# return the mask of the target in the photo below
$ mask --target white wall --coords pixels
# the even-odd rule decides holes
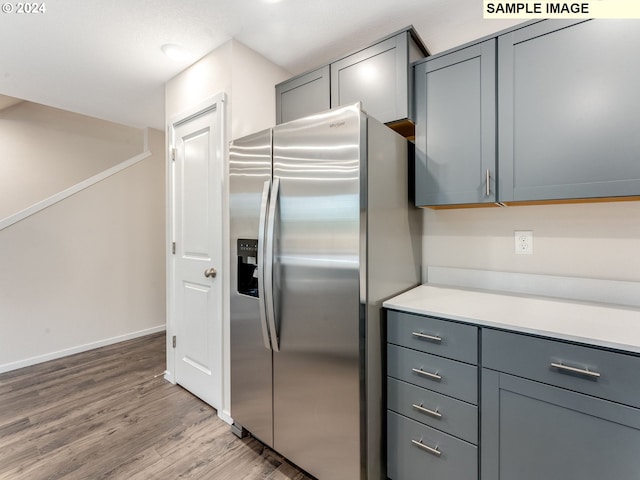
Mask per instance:
[[[209,54],[165,84],[165,114],[167,126],[178,115],[205,100],[219,93],[223,92],[230,96],[232,87],[231,77],[233,41],[230,41]]]
[[[290,73],[270,62],[254,51],[238,42],[233,42],[232,71],[231,130],[231,138],[234,139],[274,126],[276,117],[275,108],[275,85],[280,82],[291,77]]]
[[[143,134],[141,130],[30,102],[22,102],[0,111],[0,192],[0,219],[5,218],[79,182],[134,156],[143,150]]]
[[[227,141],[273,126],[275,122],[275,85],[291,76],[288,72],[270,62],[252,50],[235,40],[231,40],[193,65],[167,83],[165,93],[166,98],[165,107],[167,126],[183,112],[220,93],[226,93],[228,102],[227,111]],[[229,276],[225,272],[230,272],[228,236],[228,218],[224,218],[226,226],[223,233],[225,256],[225,267],[218,277],[224,280],[223,297],[225,301],[223,322],[224,336],[223,343],[225,362],[224,366],[223,409],[217,413],[226,420],[230,422],[229,333]],[[168,369],[172,364],[172,349],[167,349]],[[228,205],[228,192],[225,192],[224,206]],[[225,173],[229,169],[225,164]],[[168,377],[173,378],[170,371]]]
[[[453,210],[424,210],[423,267],[425,272],[427,266],[437,266],[603,279],[640,282],[640,202],[614,202],[575,204],[526,206],[516,206],[501,208],[477,208]],[[533,230],[534,255],[515,255],[514,250],[514,230]]]
[[[0,371],[6,371],[147,333],[164,330],[165,321],[164,214],[164,136],[161,132],[149,130],[149,148],[153,154],[139,163],[0,231]],[[137,143],[132,139],[129,128],[85,117],[79,124],[74,113],[48,111],[47,118],[35,126],[43,134],[37,141],[29,136],[34,126],[27,124],[23,133],[12,136],[0,135],[5,145],[13,139],[20,144],[13,147],[20,154],[2,161],[27,163],[33,166],[21,170],[39,176],[38,168],[46,169],[53,185],[66,186],[78,168],[84,177],[126,159],[130,148],[137,154],[142,151],[142,135],[138,129]],[[10,191],[0,189],[0,205],[9,199]],[[15,182],[28,190],[29,179],[14,177]],[[63,180],[53,179],[58,171],[64,171]],[[58,160],[66,166],[55,169]],[[35,188],[37,196],[42,195],[42,190]],[[11,131],[19,133],[18,125]],[[58,156],[60,147],[65,155]]]
[[[229,116],[230,140],[273,126],[275,122],[275,84],[289,78],[291,74],[270,62],[254,51],[235,40],[231,40],[206,56],[167,83],[165,93],[165,112],[168,123],[177,115],[204,100],[222,92],[227,93],[229,104]]]

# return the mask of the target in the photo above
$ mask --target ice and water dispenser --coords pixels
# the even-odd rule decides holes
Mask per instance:
[[[237,239],[238,264],[237,287],[240,294],[258,297],[258,272],[257,268],[258,262],[258,243],[257,239]]]

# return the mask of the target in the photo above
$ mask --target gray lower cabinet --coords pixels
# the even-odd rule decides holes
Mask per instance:
[[[495,40],[491,39],[447,54],[425,59],[414,66],[416,114],[415,162],[416,206],[429,206],[496,202],[496,53]]]
[[[623,405],[537,382],[483,368],[482,378],[483,392],[482,399],[481,474],[483,479],[500,480],[601,480],[605,479],[634,480],[640,476],[640,410]]]
[[[477,404],[477,367],[453,360],[412,350],[404,347],[388,344],[387,349],[387,371],[388,375],[403,381],[447,395],[454,397],[473,404]]]
[[[287,82],[276,85],[276,114],[277,124],[284,123],[316,113],[330,108],[330,73],[329,65],[297,77]]]
[[[640,474],[640,355],[615,351],[564,341],[395,311],[387,311],[387,475],[390,480],[639,480]]]
[[[478,480],[478,349],[478,328],[471,326],[430,317],[388,310],[387,315],[387,477],[392,480]]]
[[[410,64],[429,54],[411,26],[350,55],[346,56],[316,70],[295,77],[276,85],[276,111],[277,123],[281,123],[339,106],[360,102],[367,113],[382,122],[387,123],[413,119],[412,104],[412,84]]]
[[[387,405],[389,410],[436,429],[445,431],[452,435],[475,445],[478,441],[478,410],[477,406],[440,393],[389,377],[387,381]]]
[[[567,480],[638,479],[640,474],[640,409],[629,405],[638,405],[637,396],[640,386],[638,357],[554,340],[488,329],[482,329],[481,408],[481,475],[483,479],[500,480]]]
[[[552,21],[540,22],[498,37],[499,173],[500,202],[628,196],[640,196],[640,90],[637,85],[640,74],[640,62],[635,60],[640,43],[640,20],[594,20],[585,22]]]
[[[432,317],[423,316],[390,310],[387,314],[388,333],[387,340],[389,344],[398,345],[423,352],[455,360],[473,365],[477,364],[478,358],[478,338],[477,329],[468,325],[453,322]]]
[[[387,430],[389,465],[387,474],[389,479],[406,480],[477,480],[478,474],[477,446],[470,444],[438,430],[426,426],[389,410],[387,417]]]
[[[488,329],[482,329],[482,367],[491,369],[604,399],[640,408],[640,357],[545,338],[514,334],[510,332]]]

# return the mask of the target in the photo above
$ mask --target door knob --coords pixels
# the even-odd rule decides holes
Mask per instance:
[[[212,277],[210,278],[216,277],[217,273],[216,269],[212,267],[204,271],[205,278],[206,277]]]

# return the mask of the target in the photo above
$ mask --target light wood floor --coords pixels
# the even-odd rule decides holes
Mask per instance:
[[[165,368],[164,333],[121,343],[0,375],[0,479],[24,480],[84,479],[88,480],[109,479],[139,480],[143,479],[254,480],[312,480],[267,448],[252,438],[239,439],[232,434],[228,425],[217,418],[215,410],[181,388],[165,381],[162,374]]]

